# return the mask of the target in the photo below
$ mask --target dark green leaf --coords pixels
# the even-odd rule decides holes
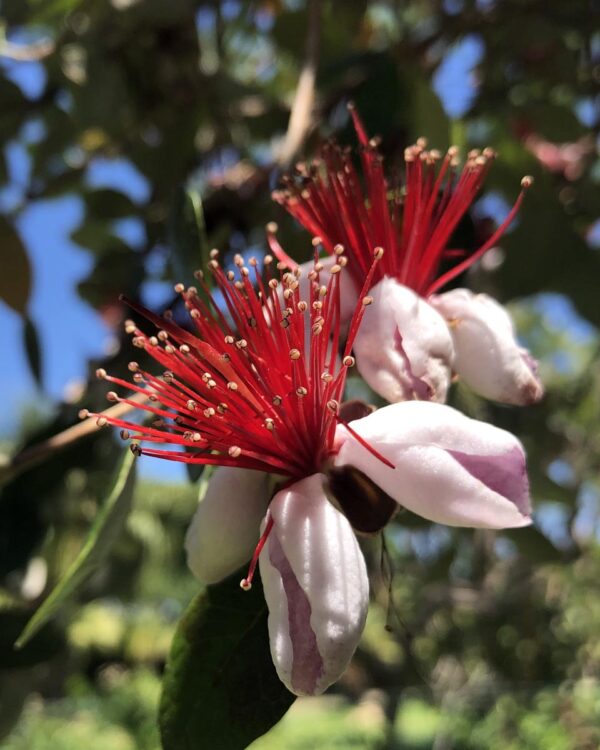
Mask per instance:
[[[29,317],[25,317],[23,333],[24,337],[24,343],[28,361],[31,371],[37,383],[41,386],[42,380],[42,367],[41,352],[39,338],[36,328],[34,324]]]
[[[14,227],[4,218],[0,218],[0,267],[3,271],[0,275],[0,299],[19,314],[25,315],[29,298],[31,286],[31,270],[29,260],[22,242]]]
[[[278,680],[270,655],[267,625],[267,611],[261,586],[257,580],[251,592],[240,591],[239,574],[218,585],[210,586],[193,600],[177,629],[166,668],[160,712],[160,726],[164,750],[194,750],[205,747],[214,750],[241,750],[279,721],[296,698]]]
[[[70,599],[107,556],[124,525],[131,508],[135,476],[133,454],[127,449],[117,470],[114,482],[100,510],[81,550],[64,577],[50,594],[26,625],[17,642],[17,647],[22,648],[57,611],[62,605]]]

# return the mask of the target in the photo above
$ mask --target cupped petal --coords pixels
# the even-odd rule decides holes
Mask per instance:
[[[521,348],[516,340],[513,324],[506,310],[487,294],[475,294],[465,289],[457,289],[430,297],[430,303],[447,321],[452,335],[455,351],[454,370],[474,390],[487,398],[501,402],[516,405],[530,405],[540,400],[544,392],[537,370],[537,364],[526,349]]]
[[[354,534],[347,520],[327,501],[323,488],[324,475],[315,474],[277,493],[268,509],[274,524],[259,558],[260,571],[269,613],[268,622],[272,657],[279,676],[289,690],[298,695],[315,695],[321,693],[341,676],[353,655],[364,627],[368,606],[368,582],[365,562]]]
[[[385,492],[402,506],[427,519],[448,525],[487,528],[508,528],[529,525],[531,512],[525,454],[521,443],[511,434],[492,425],[471,419],[445,405],[415,401],[388,406],[350,424],[351,428],[379,454],[393,464],[394,468],[388,466],[351,435],[343,425],[339,426],[336,435],[337,455],[334,461],[336,466],[351,464],[363,472]]]
[[[370,292],[374,302],[367,309],[354,342],[354,351],[359,372],[372,389],[391,403],[418,398],[422,400],[445,401],[451,377],[451,368],[453,360],[453,344],[445,320],[428,304],[411,289],[386,276]]]
[[[211,477],[204,496],[201,500],[186,534],[185,544],[188,566],[199,580],[208,584],[217,582],[234,572],[251,557],[260,535],[260,525],[268,506],[268,473],[234,467],[217,467]]]

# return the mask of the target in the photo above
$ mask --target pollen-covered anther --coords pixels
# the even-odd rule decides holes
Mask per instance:
[[[216,413],[215,409],[212,407],[208,407],[203,411],[203,415],[207,418],[212,418]]]
[[[532,184],[533,186],[534,180],[533,176],[527,175],[522,178],[521,183],[521,187],[525,189],[531,188]]]
[[[139,372],[135,372],[132,378],[135,383],[141,383],[145,382],[144,376]]]
[[[139,365],[136,361],[132,361],[128,363],[128,370],[134,373],[138,371],[139,369]]]
[[[242,452],[241,448],[238,446],[233,445],[229,447],[228,452],[231,457],[236,458],[240,456]]]
[[[152,336],[148,338],[148,343],[153,347],[159,346],[158,345],[158,339],[156,336]]]
[[[238,384],[234,381],[229,381],[227,384],[227,389],[231,391],[237,391],[238,389]]]
[[[213,248],[209,253],[209,258],[214,261],[215,260],[219,257],[219,251],[217,248]]]
[[[102,368],[98,368],[95,373],[97,378],[101,380],[106,378],[107,374],[106,370]]]
[[[192,432],[191,438],[190,438],[192,442],[197,442],[201,441],[201,434],[198,432],[194,432],[193,434]]]
[[[137,443],[131,443],[130,445],[130,449],[134,456],[139,457],[141,456],[143,452],[139,444]]]
[[[135,324],[131,319],[127,319],[124,323],[124,328],[125,332],[129,335],[133,334],[136,330],[136,328]]]
[[[230,335],[228,335],[224,337],[224,343],[228,345],[233,345],[235,341],[234,337]]]
[[[272,398],[272,404],[275,406],[280,406],[282,403],[282,397],[278,395],[277,395]]]
[[[170,384],[173,382],[174,378],[174,373],[170,371],[165,371],[163,374],[163,379],[165,383]]]
[[[122,440],[129,440],[131,435],[130,431],[126,429],[122,429],[120,432],[120,436]]]
[[[270,289],[275,290],[279,285],[279,283],[277,279],[270,279],[268,283]]]
[[[274,420],[271,418],[266,418],[264,421],[264,426],[265,426],[267,430],[272,431],[274,430]]]
[[[302,300],[298,302],[297,309],[302,313],[306,312],[308,305],[306,301]]]
[[[159,330],[157,334],[159,341],[164,342],[168,340],[169,336],[167,332],[163,330]]]
[[[333,376],[331,373],[327,372],[323,372],[320,377],[323,382],[328,383],[332,381],[333,380]]]
[[[343,359],[343,365],[347,367],[353,367],[355,364],[355,359],[354,357],[350,355],[346,355]]]
[[[84,408],[78,412],[78,417],[83,420],[88,418],[90,417],[90,413],[88,409]]]
[[[344,246],[341,244],[336,244],[334,247],[334,252],[336,256],[339,256],[343,254],[345,250]]]
[[[299,350],[294,348],[290,350],[289,354],[290,358],[291,359],[295,361],[301,358],[301,354]]]
[[[339,403],[338,401],[334,399],[330,399],[327,403],[327,407],[332,413],[337,414],[339,411]]]
[[[330,272],[333,275],[339,273],[342,269],[342,267],[338,262],[331,267]]]
[[[362,300],[362,305],[364,306],[368,306],[372,304],[373,302],[373,297],[371,296],[365,296]]]
[[[223,414],[227,412],[228,408],[229,408],[227,404],[223,402],[222,402],[217,405],[217,412],[222,415]]]
[[[200,311],[194,308],[192,308],[189,312],[191,318],[196,319],[200,319],[201,315]]]
[[[183,354],[189,354],[191,350],[190,351],[190,347],[186,344],[183,344],[179,346],[179,351]]]
[[[308,391],[305,387],[301,386],[295,390],[297,396],[301,398],[307,395]]]
[[[375,260],[379,260],[383,257],[384,253],[384,249],[379,246],[375,248],[374,247],[374,251],[373,256]]]
[[[247,342],[246,340],[242,338],[235,342],[236,347],[241,350],[247,348]]]
[[[249,591],[252,587],[252,583],[246,578],[245,578],[240,581],[240,588],[245,591]]]
[[[108,423],[108,421],[105,416],[101,416],[97,418],[96,423],[99,428],[105,427]]]
[[[174,285],[174,291],[178,294],[179,294],[183,293],[185,289],[185,285],[183,283],[179,282]]]
[[[174,354],[176,350],[176,348],[170,344],[166,344],[164,348],[165,352],[166,353],[170,355]]]
[[[188,399],[186,406],[188,410],[192,411],[196,410],[198,406],[197,402],[192,399],[190,399],[189,401]]]
[[[322,238],[319,236],[314,236],[311,241],[312,247],[316,247],[322,244]],[[309,199],[310,198],[310,194],[308,194]]]
[[[106,393],[106,397],[107,401],[115,403],[116,402],[120,400],[117,393],[114,391],[110,391]]]

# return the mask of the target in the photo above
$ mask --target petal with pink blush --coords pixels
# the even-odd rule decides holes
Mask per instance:
[[[339,427],[336,436],[339,448],[335,461],[336,466],[350,464],[362,471],[385,492],[402,506],[426,519],[453,526],[492,528],[522,527],[531,523],[531,512],[525,454],[521,444],[513,435],[492,425],[474,420],[447,406],[425,402],[407,402],[386,407],[350,424],[351,428],[377,452],[393,464],[392,469],[356,440],[343,426]]]
[[[509,404],[524,405],[535,403],[542,398],[544,391],[537,372],[537,364],[530,354],[517,343],[512,322],[506,310],[492,298],[484,294],[475,294],[465,289],[456,289],[443,294],[430,296],[430,303],[448,322],[454,343],[455,353],[454,370],[473,390],[490,399]]]
[[[368,605],[368,580],[364,559],[349,523],[327,500],[323,488],[324,475],[317,474],[299,481],[276,494],[269,508],[273,526],[259,559],[262,582],[269,611],[269,631],[272,655],[279,677],[290,690],[298,695],[319,695],[344,672],[356,648],[364,626]]]
[[[445,321],[435,310],[413,291],[387,276],[374,286],[370,293],[374,300],[366,312],[354,343],[354,349],[358,370],[370,387],[388,401],[393,402],[415,399],[444,402],[450,381],[453,358],[453,344]]]
[[[268,475],[263,472],[234,467],[217,467],[211,476],[205,494],[196,511],[186,534],[185,544],[188,565],[195,576],[201,581],[208,584],[217,582],[231,574],[249,560],[259,539],[260,524],[268,505]]]

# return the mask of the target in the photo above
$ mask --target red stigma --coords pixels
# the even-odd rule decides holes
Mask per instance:
[[[370,299],[364,295],[372,282],[380,252],[373,256],[340,360],[340,294],[339,277],[347,260],[340,254],[325,286],[320,281],[320,264],[316,263],[304,281],[299,270],[284,272],[279,263],[279,279],[272,276],[272,257],[265,257],[265,280],[252,259],[247,266],[239,255],[235,260],[237,273],[222,270],[214,250],[208,269],[224,302],[219,306],[200,272],[197,276],[201,289],[176,285],[192,320],[193,333],[132,302],[127,303],[158,328],[154,335],[147,335],[129,320],[125,329],[133,335],[133,344],[142,349],[164,369],[161,377],[141,369],[137,362],[130,363],[133,383],[98,370],[98,377],[148,398],[144,404],[110,391],[107,398],[142,409],[152,420],[142,425],[97,414],[100,420],[122,428],[122,437],[133,440],[132,449],[143,454],[182,462],[244,467],[300,479],[318,471],[334,451],[334,437],[347,371],[355,363],[350,354],[354,337]],[[164,444],[181,450],[140,447],[138,442]],[[301,284],[308,289],[303,299],[300,292]]]
[[[515,217],[531,178],[523,178],[521,192],[507,217],[484,245],[472,253],[448,247],[454,231],[478,195],[495,158],[495,152],[489,148],[470,152],[462,169],[458,169],[458,149],[452,146],[444,156],[435,150],[427,150],[425,138],[405,150],[403,177],[386,178],[376,139],[369,140],[365,129],[354,108],[349,107],[360,146],[362,179],[349,153],[332,142],[323,146],[320,158],[307,165],[299,164],[294,174],[285,178],[283,189],[274,192],[273,197],[312,234],[318,236],[329,253],[333,253],[337,242],[343,245],[348,256],[348,267],[360,289],[370,266],[373,248],[382,247],[387,251],[375,274],[375,283],[388,275],[423,296],[433,293],[468,268],[495,244]],[[441,263],[457,259],[460,261],[440,277]]]

